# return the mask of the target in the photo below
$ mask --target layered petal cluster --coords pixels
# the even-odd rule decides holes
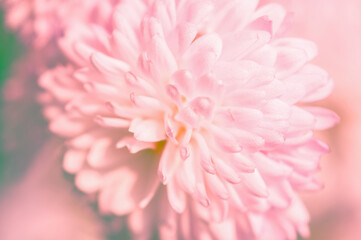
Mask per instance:
[[[297,232],[304,236],[308,234],[308,214],[295,191],[319,189],[320,185],[311,175],[319,169],[319,157],[328,151],[327,146],[313,137],[313,131],[328,128],[339,120],[330,110],[309,106],[309,103],[325,98],[332,90],[332,81],[323,69],[308,63],[318,52],[313,43],[303,39],[280,37],[290,22],[284,7],[273,3],[257,9],[257,0],[169,1],[122,0],[113,8],[109,25],[84,23],[69,25],[58,43],[69,62],[44,73],[38,83],[46,91],[38,97],[44,108],[44,114],[50,122],[50,131],[65,138],[66,151],[63,162],[65,170],[76,175],[76,184],[84,192],[97,195],[101,212],[122,215],[130,214],[129,225],[136,237],[148,238],[154,224],[159,227],[160,236],[164,239],[225,239],[223,229],[227,229],[228,239],[297,239]]]

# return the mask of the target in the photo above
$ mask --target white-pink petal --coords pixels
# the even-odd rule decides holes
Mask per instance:
[[[164,126],[163,122],[159,120],[147,119],[141,119],[137,118],[132,121],[130,126],[129,129],[130,132],[134,133],[134,136],[137,140],[147,142],[156,142],[160,141],[165,140],[164,127]]]

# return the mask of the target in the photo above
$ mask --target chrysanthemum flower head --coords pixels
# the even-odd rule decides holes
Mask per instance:
[[[337,120],[337,116],[329,110],[307,106],[309,102],[325,98],[332,90],[332,82],[323,69],[308,63],[318,52],[313,43],[303,39],[279,37],[289,23],[288,15],[280,5],[272,4],[257,8],[256,0],[199,1],[123,0],[113,9],[111,26],[80,24],[68,27],[58,43],[69,60],[68,66],[59,66],[43,75],[38,83],[47,91],[38,98],[44,105],[44,113],[50,121],[50,130],[67,139],[63,165],[67,171],[76,174],[76,184],[84,192],[97,194],[101,211],[121,215],[131,214],[130,221],[131,228],[135,233],[150,226],[150,222],[141,224],[134,220],[138,214],[157,216],[161,234],[165,240],[170,236],[188,239],[217,238],[220,228],[228,229],[229,239],[295,239],[297,232],[307,236],[308,214],[294,191],[304,189],[317,189],[320,185],[311,175],[318,170],[319,157],[329,149],[313,137],[313,130],[331,127]]]

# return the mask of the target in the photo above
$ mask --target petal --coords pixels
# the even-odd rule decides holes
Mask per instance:
[[[152,38],[152,39],[148,48],[147,52],[149,59],[154,65],[155,66],[161,80],[162,81],[168,81],[168,79],[171,75],[172,73],[176,71],[178,67],[175,59],[172,53],[168,47],[167,44],[163,38],[157,35]]]
[[[159,235],[161,239],[176,239],[178,238],[178,234],[177,230],[178,230],[177,218],[177,214],[169,204],[169,199],[164,193],[160,198],[160,206],[163,206],[160,210],[159,223],[158,227]]]
[[[215,7],[216,11],[212,20],[211,24],[214,24],[216,28],[216,31],[222,33],[222,34],[244,28],[244,27],[250,20],[257,6],[258,2],[257,0],[244,0],[242,1],[235,0],[231,1],[216,1],[217,5]]]
[[[82,134],[78,135],[73,138],[69,139],[66,143],[66,145],[79,149],[85,150],[89,150],[87,149],[90,148],[94,141],[100,137],[103,136],[103,132],[100,130],[98,129],[94,131],[89,131]]]
[[[68,172],[73,174],[77,172],[81,169],[86,158],[86,152],[82,150],[68,149],[70,150],[67,150],[64,156],[63,164],[63,168]]]
[[[180,157],[176,152],[176,148],[173,143],[167,142],[160,159],[158,169],[158,175],[162,183],[165,185],[172,179],[175,171],[180,161]]]
[[[167,186],[167,193],[170,205],[171,205],[174,210],[178,213],[182,213],[184,210],[186,206],[186,197],[185,193],[181,190],[177,183],[176,184],[175,178],[172,178]]]
[[[90,57],[90,60],[93,65],[96,69],[102,73],[109,74],[113,75],[116,74],[124,73],[130,71],[130,66],[126,63],[120,60],[107,56],[104,54],[100,52],[95,52],[97,53],[93,53]]]
[[[292,168],[291,168],[284,164],[282,162],[275,159],[272,159],[261,153],[254,153],[253,158],[257,167],[260,172],[264,175],[275,177],[283,177],[288,175],[292,172]]]
[[[125,62],[129,63],[129,65],[133,67],[136,66],[136,63],[139,55],[132,45],[130,41],[125,37],[123,33],[122,33],[117,30],[116,29],[113,33],[112,38],[112,42],[116,51],[115,54],[121,60]]]
[[[94,120],[97,123],[101,126],[103,127],[120,128],[125,128],[129,127],[131,121],[119,118],[103,117],[99,115],[97,115]]]
[[[265,139],[252,132],[244,130],[238,129],[231,129],[230,131],[236,139],[237,142],[242,148],[247,149],[251,151],[255,151],[261,148],[265,143]]]
[[[190,156],[181,163],[177,170],[176,177],[177,182],[180,187],[185,191],[191,194],[195,192],[196,181],[195,170],[194,162],[195,160],[193,152],[191,152]]]
[[[315,129],[318,130],[324,130],[332,127],[340,121],[340,119],[337,114],[332,111],[329,110],[324,108],[314,107],[305,107],[304,109],[312,114],[316,117]]]
[[[273,46],[277,49],[278,54],[275,66],[277,70],[277,76],[281,79],[290,75],[296,72],[302,68],[307,62],[311,60],[316,56],[318,51],[317,46],[313,42],[302,39],[297,38],[282,38],[273,42]]]
[[[299,131],[310,130],[314,128],[316,120],[314,115],[307,111],[299,107],[293,106],[291,109],[291,114],[289,120],[291,127],[289,130],[290,132],[295,131]]]
[[[254,172],[255,168],[255,164],[251,158],[247,155],[245,155],[241,153],[234,153],[226,156],[229,158],[229,161],[232,165],[235,168],[239,171],[244,172]]]
[[[284,21],[285,18],[287,13],[285,8],[282,5],[274,3],[271,3],[259,8],[255,14],[255,18],[262,17],[267,17],[272,23],[272,29],[273,35],[275,35]]]
[[[86,193],[93,193],[99,190],[101,187],[103,183],[103,180],[101,176],[98,172],[91,170],[83,170],[76,175],[75,183],[80,190]]]
[[[132,169],[125,167],[114,170],[113,172],[108,173],[105,177],[102,190],[99,195],[99,206],[102,212],[107,213],[111,212],[117,215],[123,215],[131,213],[136,207],[139,200],[137,195],[138,193],[133,189],[137,189],[136,183],[138,176],[136,172]]]
[[[93,125],[89,122],[87,122],[82,119],[74,118],[67,115],[62,115],[50,123],[49,127],[50,131],[60,136],[65,137],[74,137],[81,134],[91,127]]]
[[[284,120],[289,118],[291,113],[291,109],[289,105],[281,101],[281,100],[276,99],[268,102],[262,109],[265,116],[266,117],[273,120]]]
[[[213,136],[213,140],[215,144],[216,145],[224,151],[231,153],[240,152],[242,149],[237,142],[235,137],[233,137],[233,135],[228,132],[224,131],[225,130],[215,125],[211,125],[209,130],[212,132]]]
[[[213,101],[210,98],[206,97],[200,97],[193,99],[189,104],[190,107],[195,113],[200,115],[206,118],[206,119],[210,119],[212,116],[214,105]]]
[[[185,68],[190,70],[195,76],[200,76],[210,71],[213,66],[219,57],[221,53],[222,49],[222,41],[218,35],[214,34],[206,34],[195,40],[189,48],[184,55],[182,59],[182,64]]]
[[[171,81],[176,87],[184,96],[188,97],[192,96],[193,92],[195,88],[195,82],[192,75],[189,71],[183,70],[179,70],[172,75],[171,80]]]
[[[234,184],[240,183],[241,182],[241,178],[238,175],[237,171],[231,166],[225,162],[225,160],[219,158],[213,155],[212,154],[212,158],[214,162],[215,168],[219,176],[220,176],[228,182]]]
[[[148,149],[155,149],[155,144],[150,142],[145,142],[139,141],[132,137],[127,137],[123,138],[116,143],[116,147],[119,148],[127,147],[130,153],[136,153],[143,150]]]
[[[203,136],[197,133],[194,134],[194,139],[196,140],[198,148],[196,148],[198,151],[200,162],[200,164],[205,171],[211,174],[215,174],[216,172],[215,168],[211,159],[211,156],[209,148],[207,143]]]
[[[260,30],[243,30],[238,32],[228,34],[224,36],[223,41],[223,49],[221,57],[222,61],[233,61],[238,60],[244,58],[247,54],[252,53],[255,49],[260,48],[270,41],[271,37],[270,33],[268,31]]]
[[[250,108],[241,108],[231,107],[229,108],[219,109],[216,115],[219,122],[224,126],[230,127],[235,126],[239,128],[246,129],[253,126],[257,126],[260,121],[261,121],[263,117],[263,113],[260,111],[256,109]]]
[[[140,108],[145,112],[146,111],[151,113],[149,114],[156,113],[157,111],[166,112],[170,110],[166,104],[160,100],[158,98],[145,96],[137,95],[133,92],[130,95],[130,99],[133,104]]]
[[[152,230],[152,212],[150,208],[146,209],[138,209],[131,213],[127,219],[127,224],[132,234],[133,239],[141,240],[142,239],[147,239],[151,238]]]
[[[141,119],[137,118],[139,119],[134,119],[131,123],[129,130],[130,132],[134,133],[134,136],[137,140],[147,142],[156,142],[160,141],[165,140],[166,136],[165,138],[164,124],[160,121],[155,120],[151,119]]]
[[[241,176],[244,185],[250,192],[251,193],[258,197],[264,198],[268,197],[269,194],[268,193],[267,186],[258,170],[254,170],[256,171],[252,173],[242,173]]]
[[[169,0],[171,1],[156,1],[153,6],[153,14],[156,19],[158,19],[162,26],[165,32],[169,32],[172,27],[173,29],[176,22],[176,16],[177,18],[176,11],[176,5],[174,0]]]
[[[327,97],[331,92],[333,88],[334,84],[332,78],[331,80],[326,71],[319,67],[311,64],[307,64],[297,73],[293,75],[286,79],[286,82],[296,83],[304,85],[305,95],[302,100],[304,102],[311,102],[323,99]]]
[[[113,140],[110,138],[100,138],[95,141],[92,145],[88,154],[87,159],[88,162],[92,167],[99,168],[111,165],[113,163],[114,163],[115,159],[110,156],[111,151],[116,151]]]
[[[197,33],[197,26],[188,22],[184,23],[180,23],[176,28],[172,34],[173,34],[172,38],[169,44],[170,48],[177,57],[182,56],[183,54],[189,47],[196,37]]]
[[[210,14],[214,7],[212,1],[204,0],[200,1],[195,1],[190,4],[186,5],[186,7],[183,12],[184,15],[182,17],[185,22],[189,22],[193,24],[198,25],[205,20],[206,17]]]
[[[193,128],[198,129],[200,126],[199,116],[191,109],[192,108],[188,106],[183,108],[176,114],[175,118],[176,120],[184,123]]]
[[[209,207],[210,214],[211,216],[211,220],[214,222],[223,222],[226,218],[229,212],[229,206],[228,201],[217,199],[211,199],[211,203]]]
[[[206,173],[205,175],[206,183],[207,181],[207,186],[213,194],[222,199],[228,199],[229,197],[229,193],[225,185],[220,178],[216,175]]]
[[[206,74],[197,79],[196,84],[195,91],[194,91],[197,96],[203,96],[208,97],[212,99],[218,99],[220,96],[222,92],[222,87],[223,83],[214,76],[210,74]]]

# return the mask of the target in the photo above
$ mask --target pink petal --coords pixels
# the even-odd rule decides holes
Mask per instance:
[[[211,174],[215,174],[216,172],[213,163],[211,159],[211,156],[208,145],[204,137],[199,134],[195,134],[194,137],[195,141],[196,140],[198,147],[198,151],[201,167],[207,172]]]
[[[118,215],[123,215],[128,214],[133,211],[136,207],[139,200],[137,194],[139,194],[134,189],[137,179],[137,174],[132,169],[124,167],[125,168],[120,168],[112,172],[105,176],[103,188],[99,196],[99,205],[100,209],[104,212],[111,212]]]
[[[185,194],[176,183],[175,178],[173,178],[169,183],[167,186],[167,191],[169,202],[173,209],[178,213],[182,213],[184,210],[186,206],[186,196]]]
[[[177,154],[175,154],[176,150],[175,146],[171,143],[167,142],[166,146],[165,146],[161,157],[159,163],[158,171],[158,175],[161,181],[164,185],[168,184],[168,183],[173,176],[175,170],[178,165],[180,160]]]
[[[281,5],[273,3],[272,4],[268,4],[258,9],[258,10],[255,15],[257,17],[267,17],[272,23],[272,27],[273,35],[275,35],[284,21],[284,20],[286,16],[286,12],[285,8]]]
[[[254,170],[256,171],[252,173],[242,173],[241,177],[243,181],[244,186],[253,194],[258,197],[266,198],[268,195],[268,193],[267,186],[258,170]]]
[[[222,41],[218,35],[214,34],[207,34],[195,40],[186,52],[183,57],[182,61],[185,67],[191,71],[195,76],[200,76],[208,72],[213,66],[219,57],[222,50]]]
[[[317,46],[312,42],[305,40],[301,39],[289,38],[282,38],[274,41],[273,46],[277,47],[278,55],[275,67],[278,71],[277,72],[278,77],[282,79],[283,78],[301,69],[301,67],[314,58],[317,54]]]
[[[312,114],[316,117],[315,129],[320,130],[324,130],[332,127],[340,121],[340,119],[337,114],[332,111],[329,110],[324,108],[314,107],[306,107],[304,109]]]
[[[193,78],[191,73],[188,71],[183,70],[179,70],[172,75],[171,80],[179,91],[184,95],[188,97],[192,96],[195,86],[195,82]]]
[[[104,127],[119,128],[125,128],[129,127],[131,121],[119,118],[115,118],[103,117],[99,115],[95,117],[94,121],[100,125]]]
[[[160,78],[163,81],[167,81],[171,74],[177,70],[177,63],[172,53],[168,47],[164,39],[159,36],[154,36],[151,41],[147,52],[148,54],[149,60],[155,65]]]
[[[82,120],[70,117],[71,116],[62,115],[64,116],[59,117],[55,120],[50,123],[49,128],[52,132],[64,137],[73,137],[82,133],[89,129],[91,125],[91,123],[85,122]]]
[[[143,150],[148,149],[153,149],[155,148],[155,144],[150,142],[145,142],[139,141],[135,139],[132,137],[127,137],[123,138],[116,143],[116,147],[119,148],[127,147],[130,153],[136,153]]]
[[[209,174],[205,174],[205,178],[208,183],[210,187],[210,191],[218,197],[222,199],[227,199],[229,198],[229,194],[227,189],[225,185],[220,179],[217,175]]]
[[[270,33],[268,31],[260,30],[243,30],[241,31],[232,33],[227,36],[223,40],[223,49],[221,57],[222,61],[233,61],[238,60],[244,58],[248,54],[252,52],[256,49],[261,47],[270,41],[271,37]]]
[[[83,170],[77,174],[76,177],[75,182],[78,188],[83,191],[87,193],[93,193],[99,190],[102,185],[103,181],[102,177],[101,176],[98,172],[90,170]]]
[[[98,139],[94,142],[93,143],[87,157],[88,162],[92,167],[99,168],[110,165],[111,164],[113,159],[109,157],[108,152],[111,151],[115,151],[114,141],[110,138],[101,138],[103,139]]]
[[[63,162],[63,168],[68,172],[73,174],[77,172],[82,168],[86,158],[86,151],[71,149],[66,151]]]
[[[119,74],[121,73],[130,71],[130,68],[128,64],[124,62],[114,58],[105,55],[105,54],[98,52],[92,54],[90,58],[91,62],[97,70],[103,73],[108,74]]]
[[[165,139],[164,127],[162,122],[156,120],[150,119],[136,119],[131,122],[129,129],[130,132],[134,133],[134,136],[137,140],[147,142],[156,142],[161,141]]]
[[[241,179],[238,174],[236,170],[232,168],[233,167],[229,165],[222,159],[217,158],[219,157],[212,156],[212,158],[214,162],[215,168],[219,176],[220,176],[227,181],[233,184],[236,184],[241,182]]]
[[[239,145],[234,137],[229,133],[224,131],[220,128],[216,126],[213,125],[210,130],[212,131],[214,138],[215,139],[213,139],[216,145],[224,151],[231,153],[240,152],[242,149]]]

